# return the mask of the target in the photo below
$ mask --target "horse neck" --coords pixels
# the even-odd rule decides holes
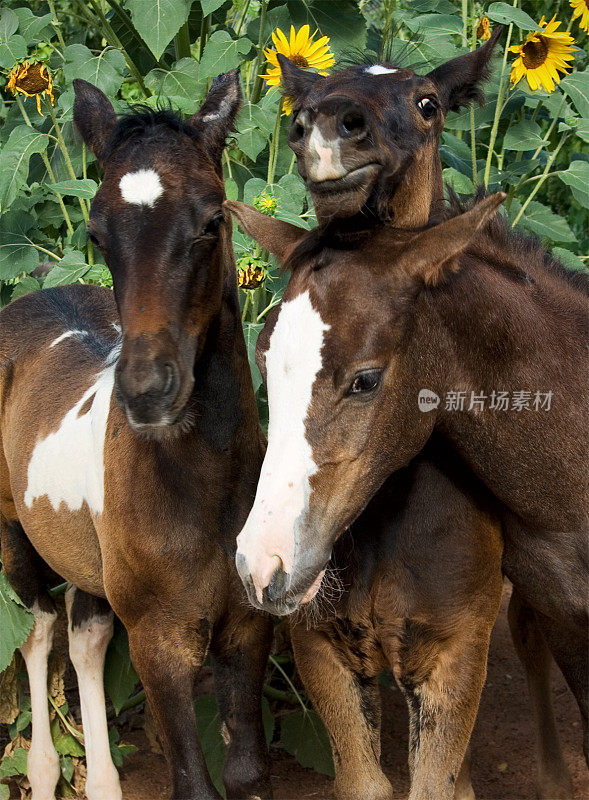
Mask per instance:
[[[586,307],[580,292],[553,275],[538,276],[533,285],[513,275],[502,273],[472,256],[464,256],[461,271],[437,290],[422,293],[418,302],[426,312],[416,320],[419,332],[414,340],[413,363],[427,351],[431,372],[425,379],[431,381],[441,399],[436,425],[480,478],[498,498],[530,524],[558,530],[572,529],[583,516],[582,508],[586,429],[583,397],[588,393],[580,365],[584,362],[583,329],[586,325]],[[490,409],[494,392],[509,392],[509,410]],[[464,397],[463,411],[455,409]],[[515,410],[527,401],[529,408]],[[483,409],[475,400],[483,397]]]
[[[444,198],[442,176],[442,170],[437,140],[434,140],[418,151],[412,160],[405,174],[401,183],[389,200],[389,211],[396,227],[404,229],[418,228],[427,224],[433,204],[442,203]]]

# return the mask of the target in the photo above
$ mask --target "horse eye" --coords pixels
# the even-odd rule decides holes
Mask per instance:
[[[417,102],[417,106],[420,112],[424,119],[428,120],[433,118],[437,111],[438,106],[436,101],[428,97],[424,97]]]
[[[205,236],[214,236],[218,235],[219,229],[223,221],[223,214],[219,214],[214,217],[208,222],[203,230],[202,235]]]
[[[367,394],[375,391],[380,386],[382,375],[382,370],[378,369],[371,369],[359,372],[354,377],[346,393],[348,396],[353,395]]]

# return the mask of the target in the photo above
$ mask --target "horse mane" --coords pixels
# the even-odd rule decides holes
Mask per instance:
[[[109,158],[121,145],[130,141],[136,141],[145,137],[155,135],[163,129],[172,130],[186,135],[196,141],[203,139],[197,130],[189,123],[182,119],[180,115],[169,108],[154,109],[144,104],[138,104],[131,107],[119,117],[117,122],[112,131],[104,153],[104,159]]]
[[[472,255],[483,256],[488,264],[503,274],[509,274],[526,282],[533,282],[533,277],[544,272],[554,276],[571,286],[582,294],[589,296],[589,275],[566,267],[561,261],[551,254],[538,237],[520,230],[513,230],[507,220],[499,212],[486,224],[469,249]],[[461,201],[453,190],[449,189],[449,207],[442,216],[447,219],[461,214],[483,200],[487,193],[481,187],[474,196],[466,202]]]

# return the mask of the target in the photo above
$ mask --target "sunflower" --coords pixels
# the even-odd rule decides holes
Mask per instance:
[[[14,96],[18,92],[30,97],[35,96],[36,100],[38,113],[41,114],[40,99],[41,95],[45,94],[53,105],[54,100],[52,91],[53,87],[51,75],[46,65],[41,63],[35,63],[29,64],[29,61],[24,61],[13,68],[10,72],[6,88],[11,90]]]
[[[237,269],[238,284],[241,289],[252,290],[259,288],[264,283],[267,273],[264,263],[259,259],[248,256],[245,256],[238,260],[236,265]]]
[[[270,87],[279,86],[281,78],[281,70],[277,57],[278,53],[284,55],[298,67],[315,69],[322,75],[328,75],[327,71],[335,62],[335,58],[329,47],[329,37],[325,36],[313,41],[316,32],[310,35],[310,25],[304,25],[296,32],[293,26],[291,26],[289,40],[279,27],[271,36],[276,49],[270,48],[263,51],[269,63],[268,72],[261,76]],[[283,107],[286,114],[291,114],[293,102],[287,97],[284,101]]]
[[[484,41],[490,39],[491,34],[490,29],[490,22],[488,17],[482,16],[477,27],[476,33],[477,39]]]
[[[565,73],[572,67],[568,62],[574,61],[573,37],[567,32],[558,32],[557,29],[561,23],[556,21],[554,16],[547,24],[543,16],[538,27],[542,30],[527,34],[525,44],[512,46],[508,50],[520,54],[513,64],[510,79],[514,86],[525,76],[531,90],[534,91],[543,86],[547,92],[552,92],[561,79],[559,72]]]
[[[588,0],[569,0],[570,6],[574,9],[573,16],[573,20],[580,17],[579,22],[580,28],[586,32],[589,32],[589,7]]]

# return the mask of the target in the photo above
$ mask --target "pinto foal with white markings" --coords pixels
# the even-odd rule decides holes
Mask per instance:
[[[102,678],[105,650],[112,633],[112,607],[127,628],[133,662],[145,687],[172,775],[174,800],[218,800],[198,740],[192,695],[194,678],[209,651],[228,752],[223,778],[229,798],[272,797],[261,714],[261,692],[271,637],[270,618],[249,608],[233,562],[235,538],[251,507],[264,450],[240,318],[229,214],[223,212],[222,150],[240,104],[239,76],[234,72],[217,77],[202,108],[186,123],[168,112],[138,112],[118,120],[106,95],[84,81],[75,81],[74,118],[78,129],[104,169],[104,179],[92,205],[89,233],[113,273],[114,290],[77,285],[34,293],[14,301],[1,312],[0,358],[1,428],[0,464],[2,556],[10,582],[36,618],[33,631],[22,649],[30,679],[33,725],[28,771],[34,800],[53,800],[60,766],[49,732],[46,683],[55,612],[45,588],[48,568],[73,584],[67,596],[71,656],[78,678],[88,765],[88,800],[115,800],[122,796],[117,774],[110,758]]]

